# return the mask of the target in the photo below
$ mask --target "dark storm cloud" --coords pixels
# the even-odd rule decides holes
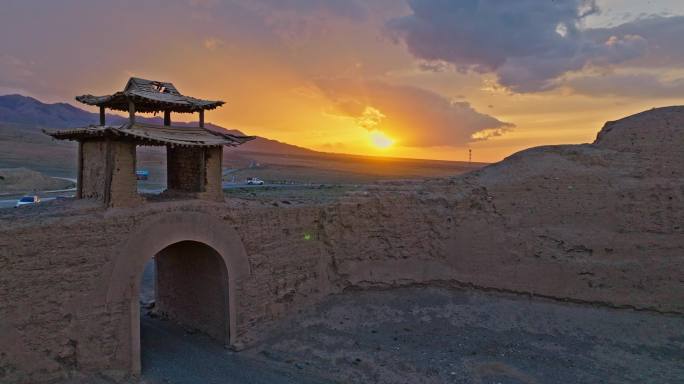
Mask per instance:
[[[656,16],[636,20],[611,28],[595,28],[587,31],[588,36],[595,40],[606,40],[613,36],[622,36],[626,35],[639,36],[648,42],[646,54],[630,62],[630,65],[671,67],[681,67],[684,60],[684,16],[674,16],[668,17]]]
[[[569,88],[575,93],[596,96],[606,96],[628,98],[681,98],[684,93],[684,78],[664,80],[652,74],[604,74],[606,75],[584,76],[568,80],[564,85]]]
[[[328,14],[353,20],[364,20],[367,15],[367,8],[362,1],[354,0],[347,0],[343,1],[335,0],[252,0],[269,7],[273,10],[288,11],[307,13],[319,13]]]
[[[515,1],[499,0],[408,0],[412,14],[388,21],[387,27],[394,36],[403,42],[414,56],[426,60],[440,60],[448,62],[460,69],[496,73],[500,84],[518,92],[530,92],[543,90],[558,86],[558,78],[569,72],[581,70],[589,66],[608,66],[626,62],[643,56],[651,48],[656,49],[660,55],[667,56],[667,48],[653,48],[665,43],[669,48],[681,47],[682,23],[674,17],[639,21],[609,29],[589,30],[581,28],[584,18],[599,11],[594,0],[519,0]]]

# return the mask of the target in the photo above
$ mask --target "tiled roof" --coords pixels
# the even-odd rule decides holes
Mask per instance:
[[[111,95],[99,96],[87,95],[77,96],[76,100],[88,105],[103,106],[110,109],[122,111],[128,111],[129,101],[133,101],[136,111],[141,112],[157,112],[167,110],[175,112],[188,113],[196,112],[201,110],[214,109],[224,104],[223,101],[204,100],[182,95],[172,83],[167,82],[155,81],[132,77],[129,80],[124,90]]]
[[[218,132],[199,127],[177,126],[165,126],[141,123],[127,123],[120,126],[100,126],[92,125],[87,127],[55,131],[43,131],[47,134],[57,139],[78,140],[100,137],[115,137],[120,139],[137,141],[141,145],[166,145],[189,146],[237,146],[253,139],[253,136],[242,136]]]

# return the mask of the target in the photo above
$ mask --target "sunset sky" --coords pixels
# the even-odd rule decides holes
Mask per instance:
[[[684,103],[684,1],[680,0],[257,0],[61,0],[0,0],[0,94],[21,93],[48,102],[69,102],[82,108],[72,97],[85,93],[108,94],[121,89],[130,76],[173,82],[183,94],[228,102],[225,106],[207,114],[207,120],[223,126],[322,151],[421,158],[465,160],[471,147],[474,161],[496,161],[516,151],[533,145],[590,142],[604,122],[653,107]],[[189,114],[175,120],[192,119]]]

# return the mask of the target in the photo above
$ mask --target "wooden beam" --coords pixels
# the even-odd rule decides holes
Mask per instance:
[[[165,110],[164,113],[164,125],[166,126],[170,126],[171,124],[171,120],[170,115],[171,111],[169,110]]]
[[[204,128],[204,110],[200,110],[199,113],[199,127]]]
[[[129,120],[131,124],[134,124],[135,122],[135,104],[132,102],[134,101],[129,100],[129,105],[128,109],[129,113]]]
[[[104,106],[100,106],[100,125],[103,126],[105,125],[105,108]]]

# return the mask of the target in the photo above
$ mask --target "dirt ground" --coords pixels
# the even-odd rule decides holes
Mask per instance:
[[[293,316],[264,333],[263,341],[240,352],[229,351],[200,334],[189,332],[169,322],[147,317],[142,318],[143,384],[239,383],[471,383],[475,384],[564,383],[684,383],[684,317],[574,304],[508,294],[429,287],[417,287],[387,290],[351,291],[329,297],[321,304]],[[143,282],[143,300],[151,294],[153,271],[148,264]]]
[[[225,196],[229,199],[240,199],[258,201],[271,204],[275,206],[282,206],[306,204],[327,204],[338,200],[348,193],[361,189],[359,185],[296,185],[241,187],[224,189]]]
[[[684,318],[652,313],[577,305],[491,293],[434,288],[404,288],[395,290],[351,292],[331,297],[319,306],[284,323],[260,344],[241,353],[268,361],[289,364],[300,371],[341,383],[678,383],[684,382]]]

